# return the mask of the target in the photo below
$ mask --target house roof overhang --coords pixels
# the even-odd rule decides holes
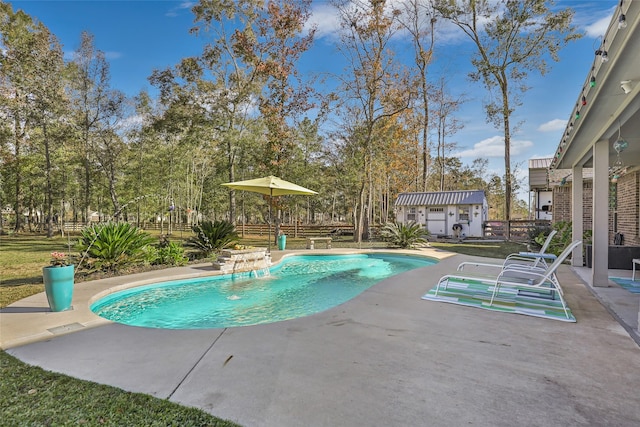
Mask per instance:
[[[599,50],[607,50],[609,61],[601,62],[602,55],[595,55],[594,63],[586,78],[583,88],[555,154],[551,169],[570,169],[575,166],[593,167],[593,147],[596,142],[606,140],[610,144],[609,157],[609,166],[615,166],[619,154],[612,147],[620,136],[629,143],[623,154],[624,167],[632,168],[640,166],[640,1],[621,1],[621,6],[617,7]],[[626,15],[627,28],[618,28],[618,20],[621,13]],[[623,81],[630,81],[627,93],[621,88]],[[596,80],[596,85],[590,88],[590,82],[592,75]],[[583,95],[587,101],[587,105],[582,105]],[[580,118],[576,119],[576,111],[580,111]]]

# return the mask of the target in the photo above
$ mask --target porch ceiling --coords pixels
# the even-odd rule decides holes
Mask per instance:
[[[609,140],[609,163],[612,167],[617,159],[617,154],[612,145],[618,140],[618,133],[628,142],[628,146],[621,155],[624,167],[631,169],[640,167],[640,53],[640,0],[628,1],[622,1],[622,6],[617,8],[600,49],[608,52],[609,61],[602,63],[600,55],[595,55],[594,63],[586,78],[583,91],[579,95],[568,125],[556,152],[556,156],[551,167],[555,169],[569,169],[576,165],[592,168],[593,162],[592,147],[598,141]],[[627,28],[618,29],[618,21],[621,11],[626,16]],[[631,91],[625,94],[621,86],[621,82],[630,80]],[[596,87],[589,87],[591,75],[596,77]],[[583,93],[587,100],[587,106],[581,106]],[[575,120],[575,113],[580,110],[580,118]]]

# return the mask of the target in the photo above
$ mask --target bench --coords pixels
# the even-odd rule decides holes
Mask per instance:
[[[311,249],[311,250],[315,249],[315,243],[318,242],[324,242],[326,243],[326,247],[327,249],[331,249],[331,244],[332,238],[328,237],[307,237],[306,239],[307,245],[307,249]]]

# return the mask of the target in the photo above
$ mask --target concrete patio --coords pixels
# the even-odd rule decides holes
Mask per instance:
[[[131,327],[112,323],[93,315],[88,308],[90,299],[115,287],[152,282],[161,279],[211,274],[208,267],[192,266],[77,284],[72,312],[50,313],[43,293],[30,297],[0,311],[1,347],[25,362],[51,370],[196,407],[246,426],[441,426],[464,425],[501,426],[544,426],[577,425],[640,426],[640,348],[631,336],[633,303],[637,319],[639,297],[618,287],[590,289],[581,278],[578,269],[563,265],[558,274],[577,324],[484,310],[420,299],[444,273],[452,271],[460,261],[478,259],[425,248],[423,253],[441,259],[437,265],[411,271],[381,282],[345,304],[311,316],[283,322],[248,327],[202,330],[162,330]]]

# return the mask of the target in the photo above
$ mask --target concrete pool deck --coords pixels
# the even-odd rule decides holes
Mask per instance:
[[[421,253],[441,259],[437,265],[413,270],[378,283],[354,299],[332,309],[303,318],[258,326],[202,330],[161,330],[118,325],[97,317],[87,308],[92,297],[115,287],[210,274],[209,266],[191,266],[76,284],[72,311],[51,314],[43,293],[21,300],[0,311],[0,337],[2,348],[25,362],[50,370],[199,408],[246,426],[446,426],[467,424],[496,426],[531,425],[597,425],[640,426],[640,347],[602,301],[570,266],[562,266],[558,273],[569,306],[578,321],[574,323],[483,310],[420,299],[443,274],[453,271],[461,261],[479,259],[425,248]],[[334,249],[313,254],[354,252]],[[274,262],[283,252],[274,250]]]

